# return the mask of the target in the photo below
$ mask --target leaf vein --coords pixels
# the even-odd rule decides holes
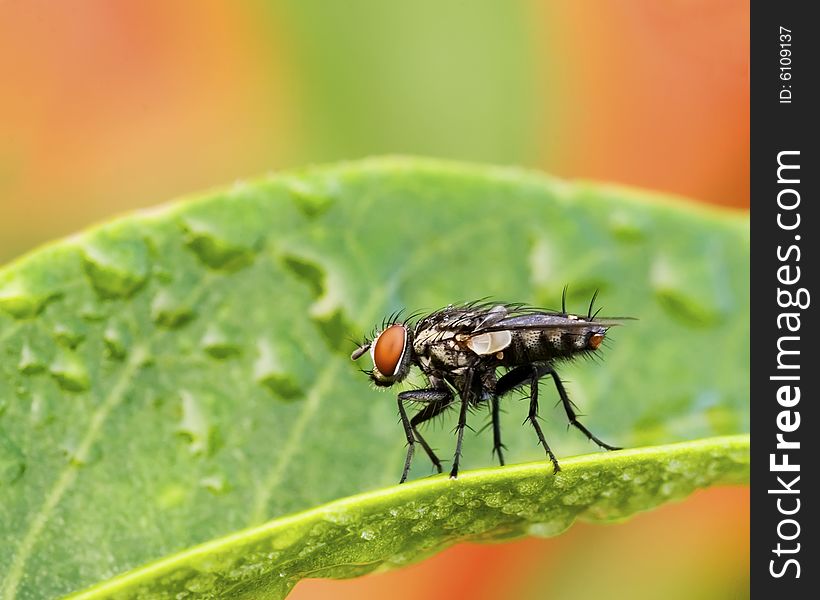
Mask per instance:
[[[2,597],[6,600],[10,600],[14,597],[23,574],[23,569],[42,531],[45,527],[53,511],[76,478],[79,467],[69,462],[63,470],[40,508],[31,520],[31,525],[20,543],[10,566]],[[77,450],[78,455],[86,455],[95,442],[109,413],[121,402],[127,385],[147,355],[146,347],[140,346],[135,349],[112,390],[101,406],[95,412],[90,420],[88,429]]]
[[[249,524],[255,524],[260,522],[267,516],[266,511],[267,504],[274,489],[281,481],[286,469],[304,434],[310,421],[318,410],[322,402],[326,389],[337,376],[341,361],[335,360],[322,374],[319,380],[310,390],[303,408],[287,440],[278,460],[264,482],[256,497],[250,519]]]

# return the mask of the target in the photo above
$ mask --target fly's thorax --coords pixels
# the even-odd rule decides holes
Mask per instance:
[[[448,371],[466,368],[472,366],[476,363],[476,354],[469,349],[461,334],[442,326],[421,328],[416,331],[413,344],[414,353],[421,370],[427,373],[443,370]]]

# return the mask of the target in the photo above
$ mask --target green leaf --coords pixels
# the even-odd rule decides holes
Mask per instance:
[[[702,441],[690,446],[648,449],[569,460],[561,457],[597,450],[567,422],[549,385],[542,389],[544,428],[566,471],[555,479],[543,463],[466,474],[457,481],[436,478],[363,496],[293,517],[280,518],[351,495],[396,484],[405,453],[393,392],[374,391],[349,357],[352,342],[396,308],[425,309],[486,296],[556,307],[564,284],[570,284],[569,305],[580,312],[598,287],[605,314],[640,318],[613,331],[602,362],[575,362],[559,370],[588,427],[605,440],[628,448],[748,432],[748,221],[745,215],[710,210],[615,187],[559,181],[515,170],[406,159],[383,159],[275,176],[125,218],[39,250],[0,272],[0,596],[36,599],[70,593],[155,560],[169,558],[99,590],[173,597],[182,592],[283,593],[305,574],[343,577],[418,558],[457,540],[555,532],[575,516],[619,518],[712,483],[744,481],[748,478],[747,438]],[[509,463],[543,459],[531,428],[521,427],[527,404],[511,396],[502,422]],[[491,466],[489,432],[466,436],[464,468]],[[453,446],[450,414],[428,436],[445,458]],[[434,505],[415,532],[387,516]],[[431,469],[420,452],[410,476],[422,479]],[[489,415],[472,413],[469,423],[478,431]],[[189,547],[217,539],[202,549],[171,556]],[[527,495],[525,481],[541,487]]]
[[[466,472],[456,482],[442,475],[341,500],[194,548],[73,597],[84,600],[114,597],[163,597],[186,592],[235,598],[256,598],[262,589],[271,597],[284,597],[297,580],[307,577],[351,577],[417,560],[457,541],[497,541],[524,535],[548,537],[560,534],[578,518],[592,522],[610,522],[656,506],[671,499],[679,499],[704,486],[749,481],[749,436],[741,435],[564,460],[563,470],[553,477],[550,463],[536,463]]]

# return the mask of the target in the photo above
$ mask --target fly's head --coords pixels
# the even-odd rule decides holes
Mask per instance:
[[[412,342],[412,331],[405,323],[392,323],[385,327],[369,341],[365,341],[351,355],[351,360],[356,360],[369,351],[373,362],[372,370],[365,371],[376,386],[383,387],[388,387],[403,380],[408,374],[411,366]]]

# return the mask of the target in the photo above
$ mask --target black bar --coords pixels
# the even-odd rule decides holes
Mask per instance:
[[[820,597],[820,570],[817,528],[818,494],[812,491],[820,485],[820,447],[817,386],[813,376],[820,371],[813,345],[820,337],[812,309],[812,301],[820,301],[815,283],[818,269],[816,246],[820,223],[817,150],[814,144],[820,106],[817,88],[820,29],[810,15],[814,2],[762,0],[751,4],[751,338],[752,475],[751,502],[751,597],[795,599]]]

